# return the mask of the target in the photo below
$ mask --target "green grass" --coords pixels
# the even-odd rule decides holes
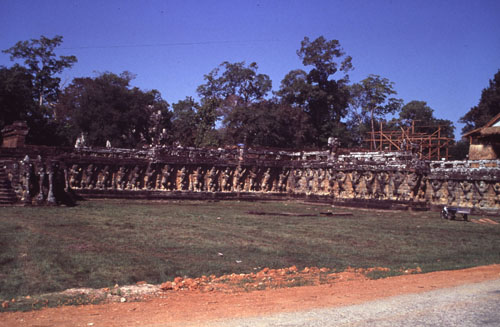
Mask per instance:
[[[332,208],[327,206],[292,202],[233,202],[172,201],[168,202],[110,201],[82,201],[75,207],[0,207],[0,301],[18,296],[33,295],[79,287],[101,288],[134,283],[142,280],[152,283],[159,283],[180,276],[198,277],[203,275],[254,272],[265,267],[275,268],[312,266],[334,268],[338,271],[348,267],[387,267],[395,271],[420,266],[424,272],[500,263],[500,225],[483,225],[459,221],[441,220],[437,212],[392,212],[368,210],[332,209],[352,212],[353,216],[322,216],[318,213]],[[319,215],[305,217],[293,216],[251,215],[249,211],[281,212]]]

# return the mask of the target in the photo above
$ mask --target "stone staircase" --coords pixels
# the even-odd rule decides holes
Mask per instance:
[[[0,166],[0,205],[13,204],[17,201],[17,198],[15,193],[11,186],[11,184],[3,167]]]

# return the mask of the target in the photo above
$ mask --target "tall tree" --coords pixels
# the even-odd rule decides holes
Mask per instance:
[[[172,140],[184,146],[195,146],[197,135],[197,126],[199,122],[197,115],[200,105],[191,97],[186,97],[186,99],[178,101],[177,103],[172,104],[173,111],[172,120]]]
[[[441,128],[441,136],[446,137],[454,138],[454,128],[453,122],[449,120],[436,118],[434,115],[434,110],[430,107],[429,107],[425,101],[421,101],[413,100],[403,106],[399,114],[398,123],[398,127],[406,127],[410,126],[411,122],[415,122],[419,132],[430,134],[435,132],[438,126]]]
[[[75,78],[72,82],[64,91],[56,108],[59,120],[67,124],[73,142],[80,133],[86,133],[89,145],[104,146],[108,139],[113,146],[126,147],[136,147],[153,143],[157,130],[169,129],[170,118],[171,114],[168,110],[168,103],[162,99],[158,91],[143,91],[135,87],[131,87],[130,83],[134,76],[127,72],[118,75],[111,73],[104,73],[94,78]],[[151,115],[158,116],[158,112],[161,118],[156,120],[161,125],[151,129]]]
[[[464,123],[465,125],[462,130],[464,134],[470,131],[483,126],[496,115],[500,112],[500,70],[498,70],[493,79],[489,81],[489,86],[482,90],[481,98],[478,105],[471,108],[464,116],[460,118],[459,122]]]
[[[34,108],[33,93],[32,76],[25,68],[18,65],[15,65],[10,68],[0,66],[0,130],[6,125],[10,124],[17,120],[27,120],[27,118],[33,114],[36,109]]]
[[[36,102],[33,96],[35,92],[33,85],[33,77],[27,69],[17,64],[9,68],[0,67],[0,130],[6,125],[10,124],[18,120],[26,121],[29,128],[29,132],[26,139],[27,144],[44,145],[69,145],[65,137],[60,125],[51,118],[51,114],[46,107],[39,107]]]
[[[10,59],[14,61],[17,59],[23,60],[24,64],[33,77],[33,85],[39,106],[56,101],[59,91],[60,78],[56,76],[66,68],[72,67],[77,61],[76,56],[61,56],[57,57],[54,51],[62,42],[63,36],[56,36],[52,39],[41,35],[40,39],[32,39],[29,41],[19,41],[12,48],[1,51],[10,55]]]
[[[216,111],[216,104],[209,99],[204,101],[202,105],[198,103],[191,97],[186,97],[186,99],[178,101],[172,105],[173,109],[172,122],[172,141],[180,144],[184,146],[192,146],[199,147],[219,145],[219,139],[217,131],[215,129],[215,123],[217,118]]]
[[[351,88],[351,110],[353,111],[352,116],[360,120],[369,119],[372,133],[375,133],[375,120],[383,118],[386,114],[393,114],[400,110],[403,100],[391,97],[389,96],[397,94],[393,87],[394,83],[390,82],[387,78],[383,78],[378,75],[371,74],[360,82],[352,85]]]
[[[272,87],[272,83],[268,75],[257,73],[258,65],[254,62],[245,67],[245,62],[230,63],[226,61],[205,76],[206,83],[199,86],[197,91],[203,103],[206,103],[217,108],[217,114],[223,125],[227,124],[226,120],[231,111],[238,107],[249,107],[251,104],[263,100]]]
[[[308,117],[300,108],[281,103],[273,99],[255,103],[249,108],[238,107],[229,114],[228,123],[224,129],[225,139],[233,144],[240,143],[244,143],[249,146],[264,146],[269,147],[292,148],[303,147],[306,143],[308,135],[305,134],[311,130],[308,121]]]
[[[301,47],[296,54],[301,58],[304,66],[312,66],[308,72],[300,69],[293,70],[282,80],[280,89],[277,93],[284,103],[302,108],[309,118],[313,131],[308,142],[312,145],[320,146],[325,145],[330,136],[340,136],[342,130],[340,121],[347,113],[349,94],[347,85],[349,81],[349,72],[352,68],[352,58],[345,53],[338,40],[327,40],[321,36],[312,41],[306,36],[301,43]]]

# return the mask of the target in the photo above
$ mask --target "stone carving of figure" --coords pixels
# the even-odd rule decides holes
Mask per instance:
[[[416,198],[418,195],[418,191],[420,187],[420,177],[417,173],[413,172],[409,174],[407,180],[408,186],[410,190],[411,194],[411,198],[416,199]]]
[[[31,193],[30,191],[31,187],[31,183],[33,172],[33,166],[30,161],[30,159],[28,155],[26,155],[24,159],[21,161],[22,167],[22,201],[25,203],[31,203]]]
[[[354,198],[357,198],[360,192],[361,185],[360,182],[362,175],[361,173],[355,170],[351,172],[351,185],[353,190],[353,194]]]
[[[129,176],[129,182],[127,186],[128,189],[136,189],[140,188],[140,181],[141,169],[136,165],[132,171]]]
[[[328,168],[328,193],[333,196],[334,196],[334,189],[336,176],[336,172],[332,167]]]
[[[402,192],[400,192],[400,187],[403,182],[405,178],[405,174],[400,171],[396,171],[392,176],[393,192],[393,196],[396,197],[397,200],[399,200],[402,194]]]
[[[208,191],[213,192],[217,191],[218,183],[218,176],[219,172],[214,165],[210,170],[208,174]]]
[[[37,167],[39,182],[39,191],[38,195],[36,199],[37,203],[42,203],[45,197],[45,184],[46,178],[45,167],[40,156],[38,156],[37,163],[36,162]]]
[[[495,193],[495,203],[499,204],[500,202],[500,182],[497,182],[493,184],[493,189]]]
[[[252,191],[257,191],[257,168],[254,166],[249,172],[249,190]]]
[[[77,164],[73,164],[70,169],[69,178],[69,184],[71,188],[76,188],[80,187],[81,169]]]
[[[189,186],[189,178],[188,173],[186,167],[183,166],[180,171],[179,173],[180,187],[181,190],[188,190]]]
[[[477,192],[479,196],[479,204],[482,208],[483,207],[485,206],[487,202],[485,198],[485,194],[487,193],[489,188],[489,184],[485,181],[484,180],[479,180],[474,182]]]
[[[338,171],[336,175],[336,179],[338,187],[337,193],[338,191],[338,196],[339,198],[344,191],[345,191],[345,183],[347,176],[343,171]]]
[[[427,190],[427,177],[424,175],[421,176],[420,184],[419,193],[418,197],[421,199],[425,199],[426,194]]]
[[[367,171],[363,176],[364,178],[366,190],[368,197],[371,198],[373,197],[373,189],[375,178],[375,174],[371,171]]]
[[[169,190],[173,189],[171,182],[171,179],[172,169],[167,163],[162,169],[161,174],[158,178],[159,183],[157,183],[157,187],[158,189]]]
[[[282,168],[278,179],[278,191],[281,192],[286,192],[287,188],[287,181],[290,171],[284,168]]]
[[[51,162],[47,165],[48,175],[48,183],[49,187],[47,197],[47,204],[50,205],[55,205],[57,204],[55,196],[54,188],[55,180],[55,174],[59,167],[58,167],[57,163],[53,162]]]
[[[151,164],[152,163],[149,163],[146,170],[144,175],[144,179],[143,188],[150,190],[154,188],[154,181],[153,176],[155,171]]]
[[[82,188],[94,189],[93,181],[94,183],[94,177],[95,169],[93,164],[89,164],[84,172],[83,177],[82,175],[82,180],[81,184]]]
[[[198,192],[202,190],[203,188],[203,171],[201,167],[199,166],[198,166],[193,173],[192,178],[190,190]]]
[[[450,205],[456,201],[456,189],[458,185],[458,183],[454,180],[450,179],[448,180],[447,181],[447,185],[448,201],[448,205]]]
[[[467,181],[463,181],[459,183],[461,187],[464,195],[464,199],[469,203],[474,204],[473,201],[473,185],[471,182]]]
[[[101,189],[106,189],[109,185],[110,168],[107,164],[99,173],[97,179],[96,188]]]
[[[301,181],[303,173],[302,170],[298,169],[295,169],[293,174],[294,180],[294,192],[297,193],[301,192]]]
[[[222,174],[221,185],[221,190],[226,192],[231,190],[231,183],[232,173],[230,168],[228,167],[226,167]]]
[[[120,190],[124,190],[126,186],[126,174],[127,174],[125,166],[120,166],[120,167],[116,174],[115,184],[115,188],[119,189]]]
[[[329,137],[328,140],[329,151],[331,155],[336,155],[339,147],[340,146],[340,142],[338,139],[338,138],[333,137]]]
[[[233,187],[235,190],[235,191],[239,192],[244,189],[245,180],[245,176],[247,169],[240,166],[239,165],[236,169],[236,170],[233,177]]]
[[[309,167],[304,174],[305,182],[305,190],[307,194],[310,194],[312,192],[313,188],[314,173]]]
[[[261,186],[261,190],[264,192],[269,192],[271,189],[272,184],[271,183],[271,168],[269,168],[264,172]]]
[[[444,181],[435,179],[430,182],[433,193],[432,194],[432,201],[435,202],[440,202],[441,198],[441,194],[440,190]]]
[[[376,177],[377,181],[377,190],[376,194],[377,198],[384,198],[386,197],[386,193],[385,189],[387,184],[389,180],[389,176],[387,172],[383,171],[379,173],[378,173]]]
[[[86,142],[84,133],[82,132],[80,136],[76,139],[75,146],[75,148],[81,148],[86,146]]]
[[[324,186],[324,182],[327,178],[327,173],[325,169],[322,169],[320,168],[317,173],[317,177],[316,188],[317,192],[322,193],[324,193],[325,189]]]

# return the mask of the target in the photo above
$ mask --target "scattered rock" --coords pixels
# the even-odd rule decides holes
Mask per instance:
[[[164,290],[165,291],[169,290],[173,290],[173,283],[171,282],[165,282],[160,285],[160,289]]]

